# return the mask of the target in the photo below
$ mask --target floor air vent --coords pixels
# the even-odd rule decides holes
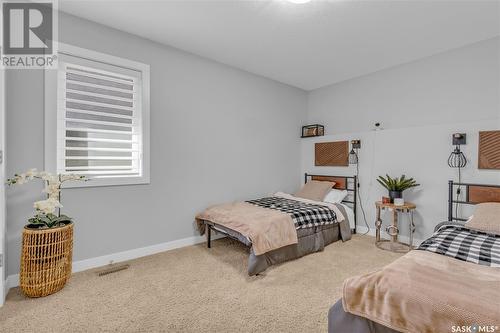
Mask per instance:
[[[129,268],[131,266],[128,264],[123,264],[121,265],[109,265],[104,269],[98,272],[98,276],[102,276],[117,272],[124,270]]]

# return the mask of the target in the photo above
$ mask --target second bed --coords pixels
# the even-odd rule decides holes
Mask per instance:
[[[351,238],[351,233],[356,233],[356,204],[357,197],[355,176],[337,176],[305,174],[305,182],[311,181],[332,182],[332,190],[345,191],[349,194],[339,202],[329,203],[298,198],[284,193],[279,192],[270,197],[239,203],[211,207],[197,217],[198,226],[202,234],[207,233],[207,247],[211,248],[211,237],[212,231],[219,233],[236,240],[249,247],[250,252],[248,260],[248,275],[255,275],[262,272],[272,265],[299,258],[305,255],[323,250],[325,246],[339,240],[346,241]],[[288,233],[280,228],[277,222],[283,213],[291,216],[295,226],[294,230]],[[247,225],[261,224],[260,228],[267,228],[263,235],[252,237],[252,231],[247,229]],[[275,249],[269,245],[277,240],[285,245]],[[235,214],[239,209],[243,209],[241,214]]]

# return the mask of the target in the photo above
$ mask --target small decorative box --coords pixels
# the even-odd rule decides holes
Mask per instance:
[[[304,138],[309,137],[324,136],[324,127],[323,125],[315,124],[313,125],[307,125],[302,127],[302,132],[301,137]]]

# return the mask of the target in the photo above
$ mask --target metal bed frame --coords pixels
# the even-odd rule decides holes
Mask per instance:
[[[356,233],[357,211],[356,207],[357,197],[357,176],[343,176],[321,175],[316,175],[305,173],[304,179],[304,183],[307,183],[308,178],[322,177],[331,178],[344,179],[345,187],[340,186],[336,186],[333,188],[344,190],[351,192],[353,196],[353,200],[348,200],[347,198],[341,202],[352,205],[354,216],[355,228],[351,231],[355,234]],[[216,228],[214,223],[207,221],[203,221],[206,227],[207,241],[207,248],[211,248],[211,231],[213,230],[218,233],[220,233],[234,240],[241,242],[238,238],[218,228]],[[348,185],[352,185],[351,187]]]
[[[357,183],[357,176],[340,176],[318,175],[305,173],[304,178],[304,183],[307,183],[308,178],[321,177],[337,178],[344,179],[345,187],[333,187],[337,189],[345,190],[352,193],[353,199],[351,200],[345,199],[341,202],[351,205],[354,213],[354,222],[355,228],[352,230],[353,234],[356,234],[357,216],[357,198],[358,194],[357,192],[358,188]],[[350,183],[353,186],[349,187]]]
[[[484,184],[462,183],[452,181],[454,180],[449,180],[448,185],[448,221],[451,222],[457,221],[460,222],[466,222],[467,219],[456,216],[454,216],[453,211],[453,205],[456,204],[475,205],[482,202],[494,201],[495,202],[500,202],[500,185]],[[489,200],[477,199],[471,198],[471,189],[475,190],[480,189],[487,190],[491,190],[490,196]],[[457,192],[453,190],[456,188],[461,190],[460,194],[463,191],[462,187],[465,187],[465,200],[459,200],[453,199]]]

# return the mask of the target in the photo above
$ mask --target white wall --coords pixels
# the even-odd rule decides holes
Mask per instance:
[[[499,76],[500,37],[498,37],[402,65],[337,84],[314,90],[309,93],[308,110],[308,120],[312,123],[319,122],[325,124],[327,133],[344,133],[371,130],[375,122],[381,122],[385,129],[450,123],[493,119],[499,116],[499,101],[500,97]]]
[[[74,260],[80,260],[189,237],[196,234],[193,224],[195,214],[210,204],[264,195],[278,190],[293,191],[299,184],[300,164],[300,127],[305,121],[306,95],[304,91],[131,35],[71,16],[63,14],[59,20],[59,38],[65,43],[150,64],[151,68],[151,184],[147,185],[68,189],[62,194],[65,213],[75,218]],[[43,72],[35,70],[16,70],[7,73],[7,175],[34,167],[44,169]],[[32,202],[40,198],[41,184],[28,184],[7,189],[7,220],[8,274],[16,274],[19,269],[20,238],[23,226],[33,213]]]
[[[463,173],[463,180],[479,183],[500,183],[500,171],[477,170],[477,147],[479,130],[500,129],[500,38],[495,38],[362,77],[347,81],[310,92],[308,104],[308,123],[324,123],[327,136],[317,139],[302,140],[302,171],[321,174],[339,174],[352,175],[356,170],[352,167],[344,168],[314,167],[314,142],[361,139],[360,166],[361,195],[367,215],[368,222],[372,228],[375,220],[374,202],[386,193],[375,180],[378,175],[388,174],[395,176],[403,174],[414,177],[422,184],[418,189],[405,192],[405,199],[415,202],[418,206],[416,238],[422,239],[430,235],[435,225],[447,219],[447,181],[456,177],[456,170],[449,168],[446,161],[452,149],[451,134],[457,132],[467,132],[467,145],[462,148],[470,161]],[[386,130],[375,132],[371,130],[375,122],[380,122]],[[359,214],[358,225],[365,225]],[[386,215],[385,223],[390,220]]]

